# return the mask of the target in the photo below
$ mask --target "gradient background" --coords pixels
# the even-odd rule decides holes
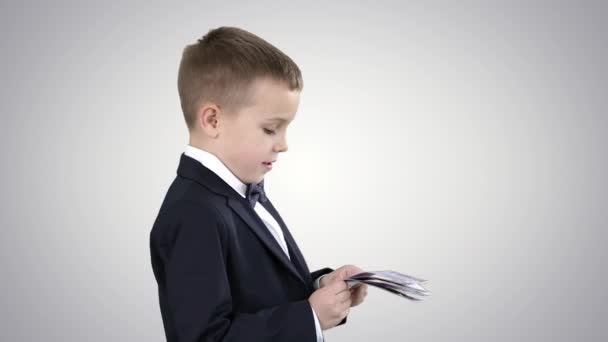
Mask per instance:
[[[1,92],[0,341],[165,341],[149,252],[149,232],[188,138],[176,88],[177,69],[183,47],[219,25],[239,26],[259,35],[290,55],[301,67],[305,82],[300,109],[289,131],[289,150],[267,177],[268,192],[302,248],[311,269],[350,263],[368,270],[392,269],[424,278],[433,294],[423,303],[414,303],[372,288],[365,303],[351,310],[348,324],[325,332],[327,341],[605,341],[608,336],[608,232],[608,66],[608,5],[604,2],[425,2],[420,4],[397,2],[242,2],[61,2],[2,1],[0,6]]]

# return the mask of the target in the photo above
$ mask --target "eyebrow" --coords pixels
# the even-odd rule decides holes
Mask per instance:
[[[287,122],[287,120],[283,118],[270,118],[272,119],[267,119],[264,121],[269,122]]]

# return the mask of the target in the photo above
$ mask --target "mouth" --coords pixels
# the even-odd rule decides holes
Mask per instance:
[[[271,170],[273,166],[273,164],[277,161],[276,160],[272,161],[269,161],[261,163],[269,170]]]

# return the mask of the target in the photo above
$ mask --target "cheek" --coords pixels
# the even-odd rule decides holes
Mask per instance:
[[[273,146],[273,136],[267,134],[260,129],[259,132],[257,131],[250,132],[247,136],[243,136],[241,143],[246,145],[246,149],[250,150],[253,153],[263,153],[267,152],[267,150]]]
[[[230,145],[228,149],[231,156],[231,160],[242,167],[253,167],[253,164],[261,163],[267,156],[273,145],[273,137],[266,134],[260,128],[259,130],[253,129],[244,129],[230,137]]]
[[[256,162],[265,155],[266,147],[264,140],[259,140],[245,139],[245,137],[241,137],[243,138],[235,142],[234,150],[234,157],[242,164],[251,164],[255,161]]]

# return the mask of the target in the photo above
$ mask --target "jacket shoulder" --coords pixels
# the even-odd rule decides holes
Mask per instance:
[[[151,233],[151,240],[161,244],[173,240],[172,236],[175,236],[180,230],[191,226],[209,229],[217,228],[226,225],[225,214],[226,216],[226,198],[210,191],[210,190],[198,183],[186,178],[178,176],[171,184],[164,199],[154,223]]]

